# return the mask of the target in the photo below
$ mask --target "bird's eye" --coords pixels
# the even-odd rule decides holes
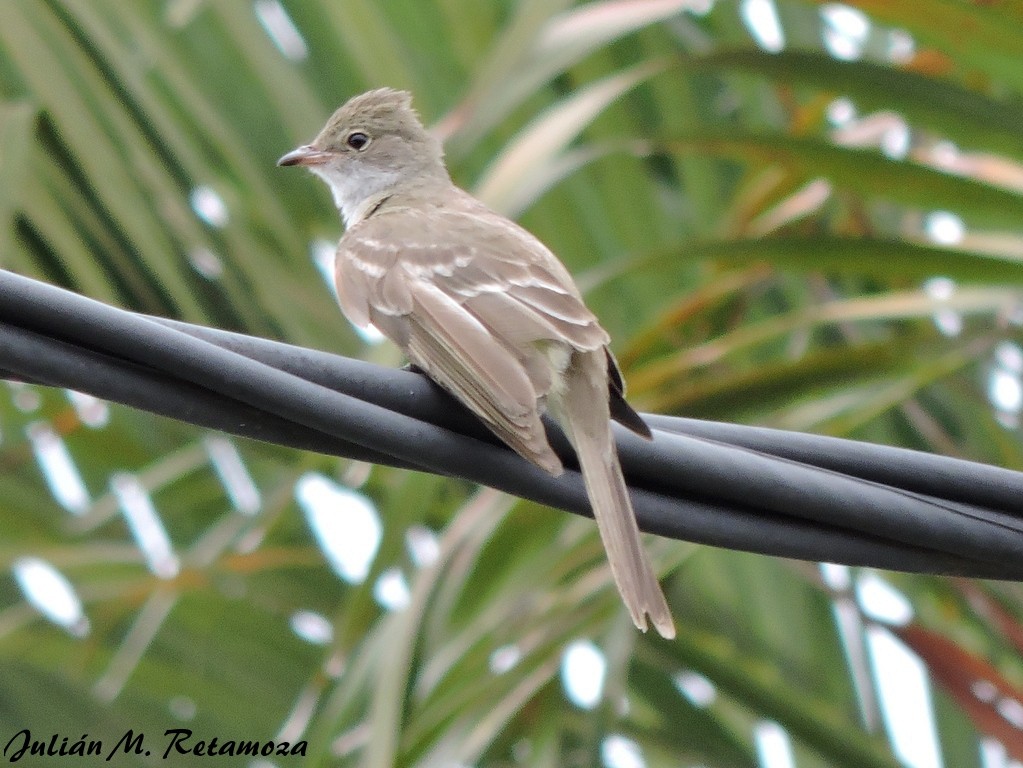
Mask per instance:
[[[370,137],[366,134],[362,132],[353,132],[346,137],[346,142],[349,147],[358,151],[365,149],[370,142]]]

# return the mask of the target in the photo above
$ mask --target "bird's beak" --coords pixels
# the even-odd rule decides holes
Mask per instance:
[[[308,166],[321,164],[326,162],[331,158],[331,153],[318,149],[311,145],[303,145],[282,156],[277,162],[277,166]]]

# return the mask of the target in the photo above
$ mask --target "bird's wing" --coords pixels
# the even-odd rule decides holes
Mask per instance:
[[[403,208],[370,217],[346,233],[339,246],[337,265],[338,294],[344,312],[355,325],[375,324],[404,350],[408,358],[474,411],[498,436],[526,458],[556,474],[562,467],[548,445],[539,417],[543,399],[549,394],[572,351],[603,348],[609,339],[585,305],[566,270],[537,239],[496,214],[439,210],[428,213],[413,208]]]

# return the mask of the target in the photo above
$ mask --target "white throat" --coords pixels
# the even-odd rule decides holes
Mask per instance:
[[[340,213],[347,229],[360,222],[384,196],[392,190],[400,175],[397,171],[383,171],[352,162],[343,172],[328,165],[309,167],[312,171],[323,179],[330,189],[336,206]]]

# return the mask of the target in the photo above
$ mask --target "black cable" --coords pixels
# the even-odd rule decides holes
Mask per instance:
[[[0,354],[9,366],[17,366],[19,380],[42,385],[75,389],[112,401],[204,427],[263,441],[375,463],[391,461],[390,457],[306,428],[268,413],[159,372],[0,322]],[[8,370],[3,377],[10,378],[14,375]]]
[[[0,369],[9,376],[74,389],[211,428],[284,445],[464,478],[576,513],[589,514],[581,477],[574,470],[555,480],[508,450],[465,410],[421,376],[262,339],[133,314],[12,273],[0,272]],[[619,432],[620,451],[642,528],[660,535],[776,555],[916,571],[1023,579],[1018,508],[1004,502],[1023,493],[1023,475],[974,463],[855,442],[652,415],[649,421],[659,431],[654,444]],[[551,429],[552,443],[571,465],[571,452],[560,433]]]
[[[801,517],[824,512],[821,523],[833,522],[837,510],[844,510],[842,517],[863,519],[858,527],[917,544],[930,544],[935,535],[927,531],[936,511],[953,511],[948,524],[938,527],[936,535],[961,551],[971,549],[982,558],[1008,546],[999,556],[1017,557],[1021,543],[1016,537],[982,540],[992,525],[1020,531],[1023,522],[1015,518],[896,487],[891,488],[869,476],[847,477],[850,463],[864,464],[863,455],[877,447],[826,437],[833,454],[844,448],[835,470],[828,465],[808,466],[799,463],[811,459],[808,451],[798,460],[779,450],[772,456],[752,445],[753,441],[721,443],[722,432],[736,432],[741,437],[745,428],[657,416],[649,419],[659,429],[701,426],[697,446],[665,445],[672,437],[662,434],[653,446],[623,430],[619,434],[620,453],[632,486],[692,497],[724,498],[739,506],[752,493],[761,507],[784,515],[799,507]],[[394,372],[382,377],[380,368],[324,353],[165,320],[169,324],[275,366],[282,367],[371,402],[483,439],[497,440],[466,411],[454,406],[446,395],[414,375]],[[968,462],[959,462],[903,449],[888,449],[889,453],[919,463],[926,459],[927,480],[939,477],[935,461],[958,470],[954,487],[963,488],[962,478],[966,470],[998,480],[1000,490],[1023,491],[1020,474]],[[571,464],[571,453],[556,433],[550,433],[563,458]],[[760,429],[780,437],[791,433]],[[748,449],[737,462],[739,446]],[[409,409],[407,395],[415,401],[415,409]],[[790,492],[786,497],[780,493],[787,484]],[[992,482],[980,487],[992,490]]]
[[[645,417],[652,427],[697,437],[706,437],[797,461],[810,462],[818,466],[882,483],[940,497],[997,508],[1015,515],[1023,515],[1023,473],[954,458],[935,455],[909,449],[875,444],[870,445],[828,436],[788,432],[770,428],[741,426],[650,414]]]

